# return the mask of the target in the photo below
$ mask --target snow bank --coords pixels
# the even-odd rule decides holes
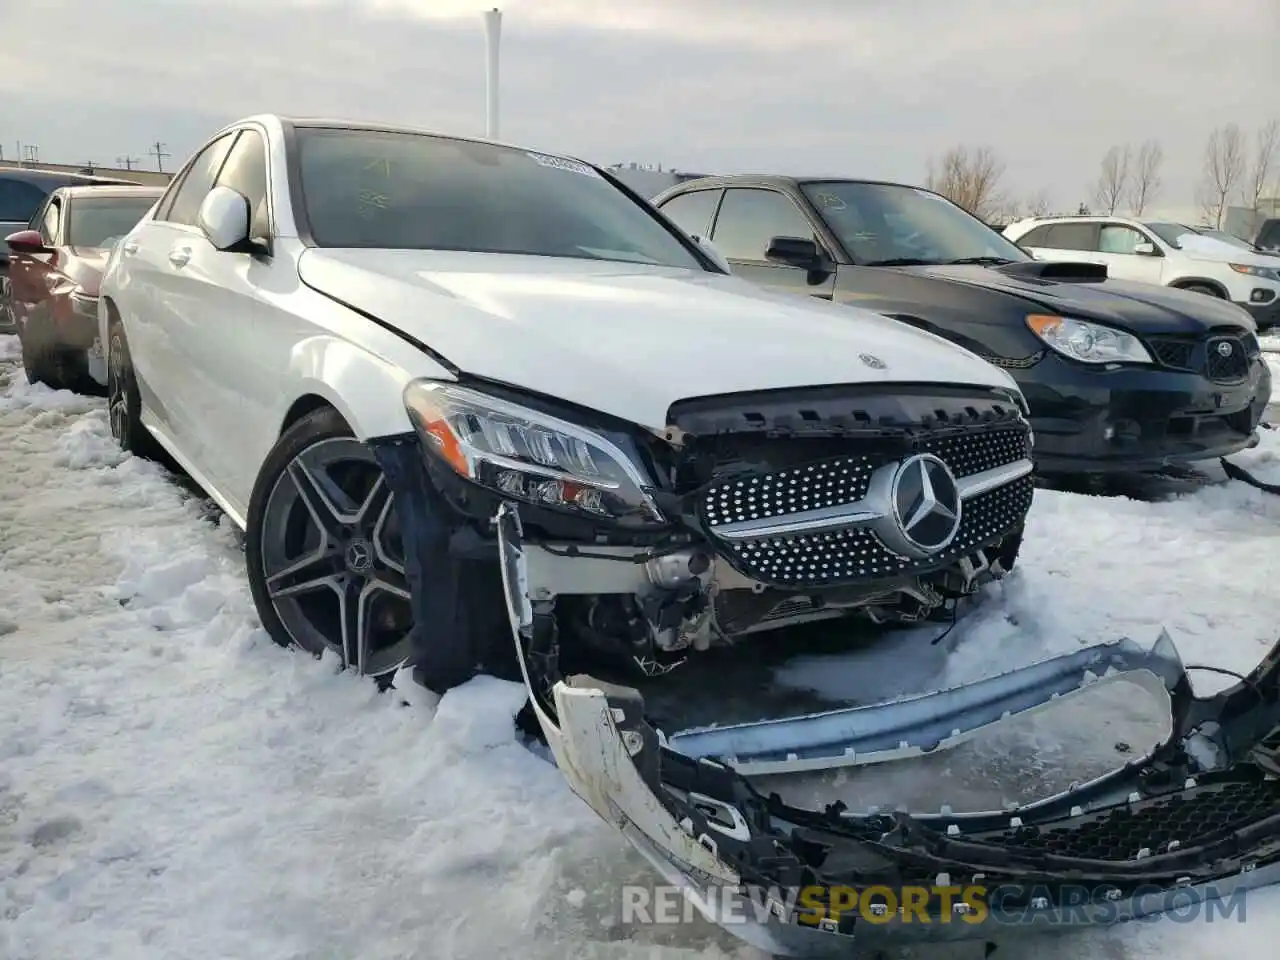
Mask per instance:
[[[621,882],[653,883],[652,872],[566,790],[556,770],[513,740],[511,718],[524,699],[518,686],[480,679],[444,697],[432,717],[310,658],[274,646],[256,620],[244,578],[237,534],[159,468],[115,452],[100,402],[28,385],[11,361],[0,372],[0,656],[0,953],[7,960],[75,960],[387,958],[757,957],[705,924],[631,930],[617,924]],[[1147,643],[1166,624],[1189,659],[1246,669],[1256,662],[1272,635],[1280,500],[1231,484],[1163,503],[1039,494],[1020,568],[914,670],[915,680],[964,679],[1072,646],[1127,633]],[[1276,896],[1251,898],[1248,924],[1183,925],[1164,923],[1001,948],[1010,960],[1080,956],[1196,958],[1225,950],[1255,957],[1280,934]],[[890,645],[876,648],[881,676],[907,673]],[[792,682],[816,675],[813,661],[793,666]],[[1276,458],[1280,448],[1270,436],[1255,458]],[[932,958],[971,956],[971,951],[914,953]]]

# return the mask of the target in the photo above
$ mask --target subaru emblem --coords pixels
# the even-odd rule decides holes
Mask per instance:
[[[1233,351],[1233,347],[1231,343],[1227,341],[1221,341],[1217,346],[1217,352],[1223,357],[1227,357],[1231,355]]]

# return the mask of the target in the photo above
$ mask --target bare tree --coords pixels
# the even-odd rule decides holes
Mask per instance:
[[[956,146],[946,151],[936,165],[932,157],[929,161],[926,186],[949,199],[984,221],[990,221],[1007,204],[999,188],[1006,168],[990,147],[971,148],[964,146]]]
[[[1025,203],[1025,207],[1029,216],[1037,217],[1041,217],[1049,215],[1052,209],[1052,205],[1047,190],[1042,189],[1028,197]]]
[[[1125,194],[1129,179],[1129,172],[1131,153],[1130,148],[1127,144],[1123,146],[1114,146],[1109,149],[1102,160],[1100,175],[1094,190],[1094,199],[1098,206],[1109,214],[1114,214]]]
[[[1132,174],[1128,195],[1130,207],[1135,216],[1141,216],[1157,195],[1161,186],[1161,169],[1163,161],[1163,148],[1157,140],[1147,140],[1140,147]]]
[[[1280,147],[1280,120],[1273,119],[1256,132],[1255,147],[1251,165],[1241,185],[1241,198],[1246,206],[1256,215],[1258,211],[1260,199],[1268,186]]]
[[[1199,201],[1203,217],[1216,228],[1221,229],[1228,198],[1245,175],[1245,137],[1237,124],[1232,123],[1213,130],[1206,144],[1203,162],[1203,170],[1199,190]]]

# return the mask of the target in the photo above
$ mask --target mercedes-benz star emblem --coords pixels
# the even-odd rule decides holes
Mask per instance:
[[[883,360],[873,355],[866,353],[860,353],[859,358],[865,365],[873,369],[881,370],[886,369],[886,365]]]
[[[1227,357],[1231,355],[1233,351],[1233,347],[1231,343],[1227,341],[1220,341],[1217,346],[1217,352],[1223,357]]]
[[[961,502],[955,478],[942,460],[931,454],[917,454],[902,461],[893,480],[891,496],[894,520],[906,541],[921,551],[934,554],[950,544],[959,529],[961,521]]]
[[[351,571],[359,573],[368,571],[371,567],[373,558],[371,546],[368,542],[362,539],[355,539],[349,543],[346,552],[346,564]]]

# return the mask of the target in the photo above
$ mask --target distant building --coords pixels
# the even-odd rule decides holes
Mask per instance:
[[[168,184],[174,173],[121,168],[117,167],[99,166],[95,164],[62,164],[26,161],[14,162],[4,161],[1,166],[61,173],[81,174],[129,180],[144,185],[162,186]]]
[[[690,173],[673,170],[664,170],[659,166],[646,166],[634,163],[612,165],[604,168],[612,175],[647,199],[651,199],[668,188],[679,183],[709,175],[700,173]]]

